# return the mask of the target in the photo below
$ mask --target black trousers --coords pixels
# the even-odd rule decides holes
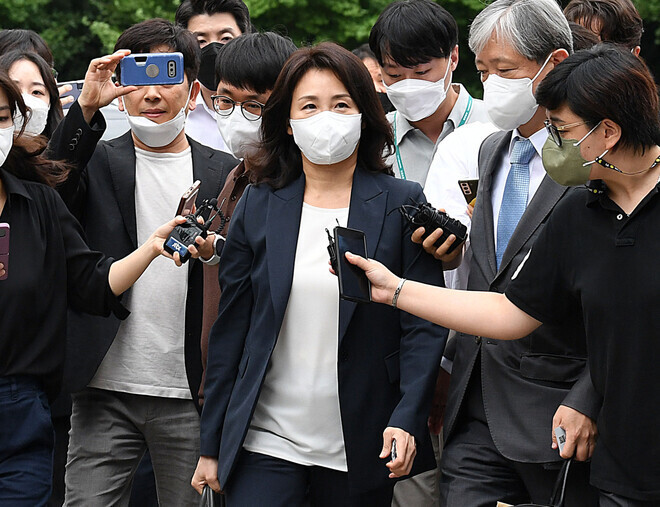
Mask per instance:
[[[269,456],[242,450],[235,469],[228,483],[225,493],[227,507],[252,507],[256,506],[279,507],[370,507],[390,507],[394,482],[383,488],[359,494],[350,494],[348,484],[348,473],[315,466],[304,466]]]
[[[440,505],[444,507],[493,507],[499,501],[511,504],[531,503],[548,504],[561,466],[561,462],[544,464],[524,463],[509,460],[502,455],[493,442],[485,414],[481,390],[481,376],[476,366],[466,393],[466,398],[456,429],[445,445],[441,461]],[[598,491],[589,484],[589,463],[573,462],[570,468],[566,486],[565,507],[588,507],[598,505]]]

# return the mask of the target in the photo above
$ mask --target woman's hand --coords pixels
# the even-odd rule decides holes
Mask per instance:
[[[377,261],[373,260],[369,260],[346,251],[346,258],[350,263],[355,265],[364,270],[371,283],[371,293],[373,301],[381,303],[391,304],[394,293],[399,283],[400,278],[391,273],[386,267]]]
[[[65,94],[71,91],[72,90],[72,86],[67,84],[68,85],[63,85],[58,87],[58,92],[60,99],[61,105],[64,106],[72,103],[76,100],[73,96],[61,97]]]
[[[4,276],[5,274],[4,264],[2,263],[0,263],[0,277]]]
[[[195,239],[195,244],[188,247],[188,250],[191,254],[191,258],[201,258],[205,260],[209,260],[215,254],[214,248],[214,244],[216,237],[214,233],[209,233],[205,239],[199,236]]]
[[[396,459],[390,460],[386,465],[390,470],[390,478],[402,477],[410,473],[416,454],[416,446],[414,437],[402,429],[393,427],[387,427],[383,433],[383,447],[379,457],[383,459],[389,456],[391,457],[392,441],[396,440]]]
[[[218,462],[217,458],[206,456],[200,456],[198,463],[191,482],[192,487],[201,495],[205,485],[209,485],[214,492],[222,493],[218,479]]]
[[[180,224],[185,222],[185,217],[177,216],[161,226],[153,232],[145,244],[148,245],[152,252],[154,258],[160,255],[162,255],[168,258],[175,260],[175,258],[164,250],[164,242],[175,227]],[[174,253],[177,257],[178,254]]]

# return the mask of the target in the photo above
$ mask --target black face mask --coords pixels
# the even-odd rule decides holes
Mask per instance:
[[[198,79],[203,86],[210,90],[215,91],[218,84],[216,80],[215,63],[219,52],[223,45],[223,44],[216,42],[211,42],[201,49],[201,61],[198,75]]]

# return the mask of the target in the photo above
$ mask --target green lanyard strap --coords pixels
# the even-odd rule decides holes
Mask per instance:
[[[395,111],[393,121],[393,129],[395,149],[395,153],[400,176],[401,179],[406,180],[406,174],[402,160],[398,144],[397,137],[397,111]],[[468,102],[466,108],[457,128],[463,126],[467,121],[470,115],[473,103],[473,98],[468,94]]]

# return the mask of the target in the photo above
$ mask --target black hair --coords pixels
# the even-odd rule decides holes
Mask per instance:
[[[261,94],[273,89],[278,76],[285,62],[298,49],[289,38],[270,32],[249,34],[231,40],[220,49],[215,64],[216,78],[217,82],[223,81],[237,88],[253,90]]]
[[[68,165],[63,162],[50,160],[44,157],[43,153],[47,146],[47,141],[45,137],[41,136],[23,135],[24,125],[21,130],[15,133],[12,147],[5,161],[2,165],[2,169],[21,179],[43,183],[53,187],[65,181],[69,170]],[[0,88],[6,95],[12,119],[18,110],[24,119],[28,117],[29,113],[19,90],[4,70],[0,70]]]
[[[114,50],[129,49],[133,53],[150,53],[155,47],[164,46],[175,52],[182,52],[184,61],[184,70],[188,80],[188,85],[192,86],[198,75],[201,55],[198,43],[191,32],[164,19],[154,18],[135,24],[124,31],[117,40]],[[117,78],[120,78],[120,66],[117,66],[116,71]]]
[[[597,34],[603,42],[611,42],[623,45],[630,50],[640,45],[643,32],[643,21],[631,0],[571,0],[564,10],[564,14],[569,21],[575,22],[595,32],[597,30]]]
[[[242,0],[184,0],[177,9],[175,16],[175,23],[180,26],[187,29],[191,18],[197,15],[212,15],[216,13],[227,13],[233,16],[236,23],[242,34],[250,33],[252,29],[248,7]]]
[[[47,120],[46,126],[42,134],[50,139],[50,138],[63,117],[63,113],[57,86],[50,67],[44,59],[36,53],[17,50],[14,50],[0,56],[0,69],[8,73],[13,64],[22,60],[27,60],[35,64],[39,70],[48,94],[50,107]]]
[[[352,50],[352,53],[362,60],[369,59],[377,60],[375,54],[370,48],[368,43],[365,43],[356,48]]]
[[[452,15],[440,5],[430,0],[399,0],[388,5],[380,15],[371,30],[369,38],[369,45],[380,65],[383,65],[385,57],[389,57],[398,64],[407,67],[412,67],[419,64],[426,63],[433,58],[447,58],[458,42],[458,26]]]
[[[588,49],[596,45],[600,42],[599,38],[591,31],[583,26],[575,22],[569,21],[569,29],[570,27],[573,43],[573,50],[576,51],[583,49]]]
[[[52,69],[54,64],[53,55],[50,49],[42,37],[37,33],[31,30],[17,29],[6,29],[0,31],[0,55],[12,50],[18,50],[36,53],[43,58]]]
[[[648,68],[644,62],[629,51],[619,45],[608,43],[601,43],[592,48],[576,52],[558,65],[547,75],[539,85],[536,92],[536,100],[539,105],[550,110],[555,110],[565,105],[592,128],[604,119],[610,119],[621,127],[621,137],[617,146],[631,148],[643,154],[648,147],[660,144],[660,127],[658,89]]]
[[[343,83],[361,114],[363,127],[358,148],[358,161],[366,170],[393,174],[383,157],[392,152],[393,140],[392,130],[385,116],[368,71],[360,59],[347,50],[334,43],[325,42],[314,47],[302,48],[293,53],[284,66],[277,80],[263,113],[261,130],[262,142],[256,155],[250,158],[251,170],[255,182],[266,182],[274,188],[282,188],[296,179],[302,173],[302,156],[300,150],[287,130],[294,90],[300,81],[309,71],[321,69],[331,71]]]

